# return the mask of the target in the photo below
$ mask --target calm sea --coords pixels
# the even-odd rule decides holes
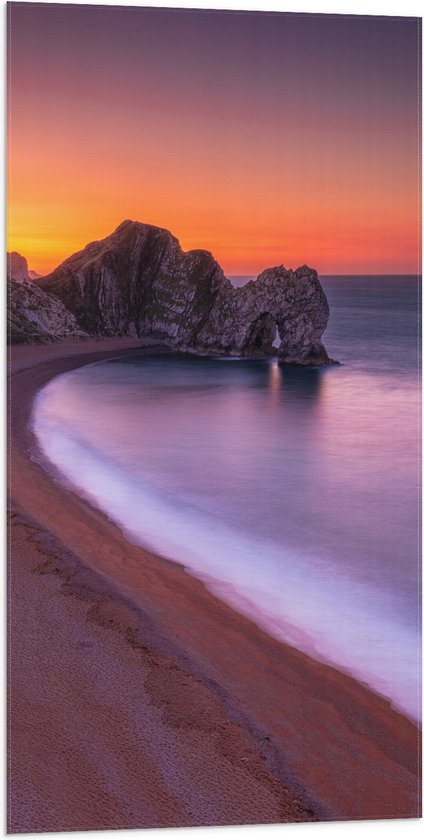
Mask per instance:
[[[322,277],[332,313],[324,340],[329,354],[343,364],[325,369],[280,369],[274,360],[214,359],[167,356],[138,356],[89,366],[56,378],[38,394],[32,423],[45,453],[61,474],[121,526],[131,540],[179,561],[223,599],[278,638],[361,679],[415,719],[419,717],[419,531],[419,440],[418,289],[416,277]]]

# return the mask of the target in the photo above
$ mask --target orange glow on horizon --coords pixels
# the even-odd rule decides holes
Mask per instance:
[[[62,207],[56,219],[47,209],[43,221],[37,222],[42,212],[40,206],[34,215],[24,207],[19,222],[17,209],[12,209],[16,223],[8,226],[12,233],[9,238],[8,249],[17,251],[26,257],[30,268],[40,274],[47,274],[69,256],[85,247],[89,242],[103,238],[111,233],[124,219],[129,218],[166,228],[178,238],[184,250],[205,249],[210,250],[227,275],[256,275],[268,267],[282,264],[291,269],[305,263],[315,268],[322,274],[417,273],[417,251],[416,220],[380,218],[373,223],[354,224],[348,215],[323,213],[318,223],[296,222],[287,217],[282,210],[280,225],[256,225],[249,216],[244,219],[240,211],[237,221],[213,214],[198,227],[188,218],[185,224],[178,211],[165,214],[158,211],[114,212],[108,207],[94,215],[88,207],[87,215]]]
[[[267,267],[282,263],[291,268],[307,262],[321,273],[416,273],[418,260],[417,207],[415,162],[412,156],[389,179],[390,150],[381,145],[379,158],[367,150],[370,160],[339,164],[330,160],[332,148],[323,141],[315,145],[313,161],[304,162],[305,150],[301,145],[295,156],[290,149],[290,167],[282,156],[279,172],[275,170],[275,154],[266,160],[257,155],[260,137],[254,150],[239,144],[228,147],[218,142],[206,161],[202,145],[189,153],[183,146],[168,152],[164,142],[147,156],[137,144],[122,156],[117,137],[113,150],[110,141],[98,143],[97,157],[93,159],[92,144],[75,131],[46,148],[44,131],[36,127],[28,144],[26,129],[16,133],[9,193],[9,249],[23,253],[32,269],[43,275],[91,241],[108,236],[126,217],[170,229],[185,249],[204,248],[211,251],[227,274],[256,274]]]
[[[81,6],[41,8],[12,3],[15,18],[12,72],[10,166],[8,185],[8,249],[23,253],[31,269],[43,275],[89,242],[109,235],[125,218],[168,228],[186,249],[203,248],[211,251],[227,274],[256,274],[273,264],[296,268],[305,262],[323,274],[417,273],[419,269],[419,186],[417,168],[416,92],[410,82],[416,69],[411,51],[395,53],[389,46],[399,42],[399,27],[363,22],[353,28],[340,21],[319,23],[322,38],[329,38],[327,53],[316,36],[317,22],[296,16],[279,20],[286,50],[280,50],[280,36],[270,18],[263,19],[264,37],[255,22],[252,32],[235,18],[175,16],[172,33],[162,19],[140,9],[135,12],[139,28],[134,30],[130,11],[118,17],[104,9],[100,15]],[[298,54],[295,40],[286,28],[297,27],[310,46]],[[149,34],[149,26],[168,41],[161,46]],[[214,25],[222,51],[215,54]]]

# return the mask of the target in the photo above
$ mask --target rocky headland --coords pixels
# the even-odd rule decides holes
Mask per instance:
[[[242,288],[234,288],[210,252],[203,250],[183,251],[177,239],[168,230],[134,221],[124,221],[110,236],[88,245],[81,251],[68,258],[49,275],[31,280],[21,262],[19,276],[9,271],[9,330],[11,343],[27,343],[56,340],[71,336],[88,337],[136,336],[161,339],[177,350],[207,354],[264,355],[276,352],[273,346],[278,331],[281,342],[278,352],[281,363],[305,365],[323,365],[331,363],[321,339],[328,322],[329,307],[316,271],[305,266],[292,271],[280,266],[267,269]],[[19,265],[18,255],[14,254],[14,266]]]

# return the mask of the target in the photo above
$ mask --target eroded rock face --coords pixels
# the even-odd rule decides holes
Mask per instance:
[[[239,289],[222,289],[210,314],[208,321],[197,338],[198,343],[206,349],[248,355],[271,352],[277,328],[281,339],[279,354],[280,361],[289,364],[316,365],[329,364],[330,360],[320,339],[327,325],[329,314],[328,304],[316,272],[306,266],[293,271],[280,266],[263,271],[256,280]]]
[[[17,252],[7,252],[7,276],[17,281],[28,280],[30,279],[27,262],[26,258]]]
[[[10,343],[45,343],[71,337],[81,338],[85,335],[78,327],[75,318],[57,298],[43,291],[32,280],[8,278],[8,334]]]
[[[84,333],[78,328],[75,318],[57,298],[43,291],[32,281],[37,277],[36,273],[29,270],[26,258],[17,252],[9,252],[7,256],[8,296],[8,336],[10,343],[44,343],[61,339],[72,336],[81,337]]]
[[[292,364],[326,364],[330,361],[320,339],[328,321],[329,311],[327,301],[315,271],[305,266],[294,271],[279,267],[269,269],[240,289],[234,288],[210,252],[201,250],[183,252],[177,239],[165,229],[126,220],[109,236],[88,246],[62,263],[55,271],[37,281],[39,287],[58,298],[74,316],[80,329],[97,336],[128,335],[160,338],[168,341],[176,348],[204,353],[253,355],[270,353],[278,326],[281,342],[279,357],[281,361]]]
[[[113,234],[101,241],[92,243],[82,251],[70,257],[51,274],[41,279],[38,284],[46,291],[58,296],[74,314],[82,328],[93,334],[108,336],[133,334],[171,339],[177,344],[191,344],[208,316],[221,285],[231,285],[210,253],[205,251],[183,252],[176,238],[167,231],[153,226],[128,221],[122,223]]]

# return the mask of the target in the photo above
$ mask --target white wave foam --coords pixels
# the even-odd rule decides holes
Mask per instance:
[[[333,575],[324,578],[315,558],[303,556],[267,540],[255,541],[229,527],[217,518],[196,508],[169,498],[148,479],[144,481],[131,475],[108,456],[108,452],[89,446],[74,434],[71,426],[58,419],[54,411],[55,389],[64,385],[66,374],[50,382],[37,396],[34,406],[32,425],[42,451],[66,481],[119,525],[130,540],[181,563],[222,599],[250,618],[272,635],[315,657],[345,670],[388,698],[414,720],[418,719],[420,706],[418,694],[419,654],[416,640],[409,629],[394,621],[387,600],[364,584]]]

